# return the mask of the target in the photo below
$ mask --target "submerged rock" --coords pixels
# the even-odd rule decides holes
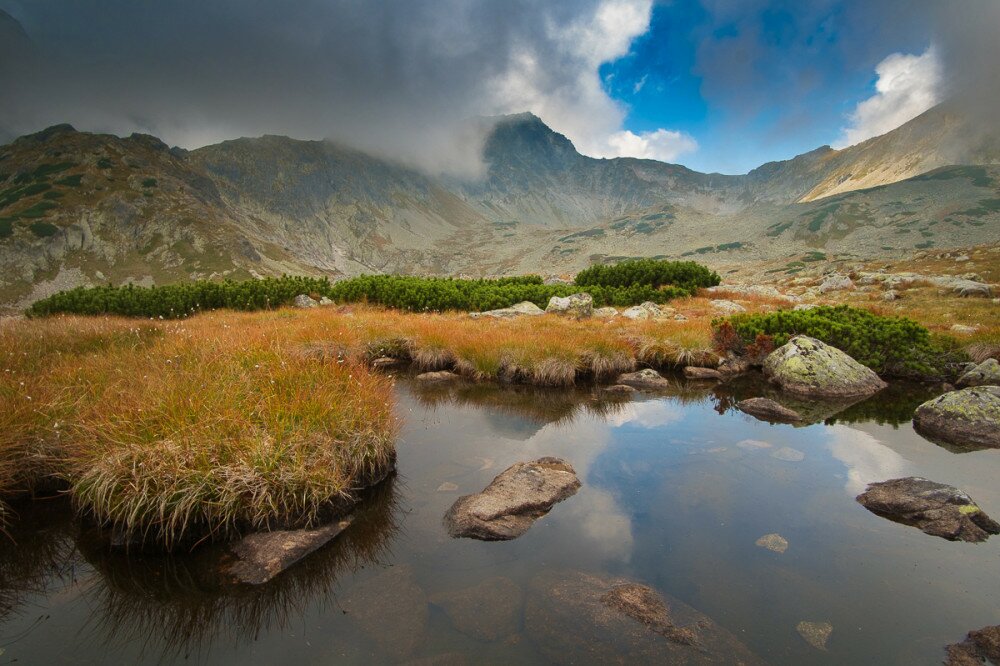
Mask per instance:
[[[652,588],[626,579],[596,576],[580,572],[539,573],[531,582],[525,609],[525,629],[548,661],[561,664],[591,663],[730,664],[756,665],[763,662],[735,637],[706,616],[676,599],[665,597]]]
[[[351,519],[347,518],[313,530],[295,530],[266,532],[250,534],[229,547],[237,560],[228,567],[227,573],[243,584],[260,585],[267,582],[321,547],[338,535],[351,524]]]
[[[765,548],[776,553],[783,554],[787,549],[789,544],[787,540],[777,533],[771,533],[758,538],[755,543],[758,547]]]
[[[826,644],[833,631],[833,626],[827,622],[814,622],[802,621],[797,625],[796,630],[805,641],[817,649],[822,650],[826,650]]]
[[[354,620],[359,630],[389,656],[397,660],[412,655],[424,641],[428,619],[428,601],[424,592],[415,581],[412,570],[408,565],[393,567],[373,578],[361,582],[350,589],[340,605],[349,617]]]
[[[711,380],[718,381],[722,379],[722,375],[717,369],[691,366],[686,366],[683,370],[684,376],[689,379],[700,380]]]
[[[639,371],[623,374],[619,376],[616,383],[639,389],[664,389],[672,387],[672,383],[654,370],[647,368]]]
[[[637,389],[632,386],[621,384],[614,384],[601,388],[601,391],[607,394],[618,395],[622,396],[626,395],[630,395],[637,392]]]
[[[446,513],[444,520],[451,537],[466,537],[487,540],[509,540],[521,536],[556,503],[564,500],[576,493],[581,484],[572,466],[562,459],[546,457],[532,462],[517,463],[498,475],[485,490],[478,494],[460,497]]]
[[[913,424],[916,431],[930,439],[960,446],[979,446],[1000,448],[1000,386],[981,386],[948,392],[919,406],[914,415]]]
[[[561,297],[555,296],[551,297],[545,311],[547,313],[552,313],[580,318],[590,317],[593,313],[593,299],[591,295],[586,293],[578,293],[565,297]]]
[[[946,666],[980,666],[986,662],[1000,666],[1000,625],[987,627],[969,632],[963,642],[950,645],[946,647],[947,655]]]
[[[448,371],[435,371],[433,372],[427,372],[419,374],[414,378],[418,381],[428,383],[432,383],[459,380],[460,376],[455,373]]]
[[[819,397],[842,398],[867,396],[878,392],[887,386],[873,371],[839,350],[811,337],[800,335],[793,338],[786,344],[768,355],[764,362],[764,372],[767,377],[787,392],[808,397]]]
[[[501,319],[508,319],[523,316],[536,316],[544,314],[545,310],[541,309],[531,301],[524,301],[509,307],[482,312],[476,312],[468,314],[472,318],[478,318],[485,317]]]
[[[736,404],[737,409],[758,419],[771,422],[793,423],[802,421],[802,416],[797,412],[782,405],[771,399],[759,397],[742,400]]]
[[[994,358],[989,358],[966,372],[958,379],[957,384],[960,388],[992,385],[993,386],[1000,386],[1000,363]]]
[[[518,633],[523,602],[523,590],[509,578],[497,577],[486,580],[475,586],[455,592],[438,594],[431,598],[431,603],[442,608],[458,631],[478,640],[493,641]]]
[[[919,477],[908,477],[870,484],[865,492],[856,497],[857,501],[872,512],[903,524],[915,526],[927,534],[947,539],[974,542],[984,541],[992,534],[1000,534],[1000,525],[994,521],[965,493],[952,486],[935,482]]]

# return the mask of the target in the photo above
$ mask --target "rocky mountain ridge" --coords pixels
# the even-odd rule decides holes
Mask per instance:
[[[237,139],[191,151],[171,149],[155,137],[96,135],[59,125],[0,147],[0,303],[18,308],[55,290],[82,284],[166,281],[292,273],[338,276],[366,272],[493,275],[530,272],[571,272],[595,262],[630,256],[694,257],[716,266],[768,261],[793,272],[802,263],[833,255],[868,257],[915,248],[956,247],[1000,240],[1000,150],[994,134],[971,128],[951,107],[938,107],[885,135],[837,152],[827,146],[786,161],[766,164],[742,176],[697,173],[683,166],[633,158],[595,159],[578,154],[571,142],[528,113],[494,119],[482,151],[487,173],[479,179],[435,176],[326,141],[303,141],[276,136]]]

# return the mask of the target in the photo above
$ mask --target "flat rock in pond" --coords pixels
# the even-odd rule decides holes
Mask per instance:
[[[985,663],[1000,665],[1000,625],[987,627],[969,632],[963,642],[950,645],[946,648],[947,653],[946,666],[981,666]]]
[[[826,650],[826,644],[833,631],[833,626],[827,622],[814,622],[802,621],[797,625],[796,630],[805,641],[817,649],[822,650]]]
[[[444,522],[451,536],[474,538],[484,540],[507,540],[517,538],[526,532],[537,519],[545,515],[554,504],[570,497],[580,488],[580,482],[572,466],[562,459],[546,457],[532,462],[517,463],[500,474],[480,494],[461,496],[445,515]]]
[[[614,384],[602,388],[601,390],[603,393],[619,395],[630,395],[637,392],[637,388],[623,384]]]
[[[776,533],[772,533],[763,536],[756,540],[755,545],[780,554],[784,553],[788,547],[788,541],[783,537]]]
[[[436,371],[432,372],[427,372],[419,374],[414,378],[418,381],[426,383],[432,383],[452,381],[460,379],[460,376],[455,373],[448,371]]]
[[[736,407],[741,411],[761,420],[769,422],[793,423],[802,421],[802,416],[797,412],[784,406],[773,400],[761,397],[756,397],[743,400],[737,403]]]
[[[808,336],[799,335],[793,338],[786,344],[768,355],[764,362],[764,373],[773,382],[789,393],[816,398],[842,398],[866,396],[876,393],[888,385],[871,370],[840,350]]]
[[[915,526],[927,534],[947,539],[974,542],[984,541],[992,534],[1000,534],[1000,524],[992,520],[967,494],[952,486],[935,482],[919,477],[908,477],[870,484],[866,490],[855,499],[872,512],[903,524]]]
[[[687,366],[683,368],[683,373],[686,378],[696,380],[708,380],[717,381],[722,379],[722,375],[717,369],[691,366]]]
[[[979,446],[1000,448],[1000,386],[979,386],[948,392],[919,406],[914,415],[913,424],[916,431],[930,439],[960,446]]]
[[[518,632],[523,603],[523,592],[520,586],[504,576],[486,580],[475,586],[455,592],[443,593],[431,597],[431,603],[442,608],[458,631],[478,640],[487,641],[495,641]]]
[[[654,370],[646,368],[635,372],[622,374],[618,378],[616,383],[639,389],[666,389],[672,387],[672,383]]]
[[[392,567],[380,574],[355,585],[341,602],[342,608],[356,624],[359,630],[389,656],[397,660],[410,656],[420,647],[424,640],[428,618],[428,601],[424,592],[415,581],[411,567],[404,565]]]
[[[706,616],[678,600],[662,595],[650,587],[629,580],[572,572],[547,572],[537,575],[530,584],[525,607],[525,629],[548,661],[561,664],[598,663],[606,664],[647,663],[695,665],[706,664],[732,664],[755,665],[764,663],[733,635]]]
[[[958,379],[957,384],[959,388],[983,386],[1000,386],[1000,362],[993,358],[989,358],[966,372]]]
[[[296,530],[263,532],[248,535],[229,547],[238,560],[228,567],[228,573],[242,583],[254,585],[264,584],[333,539],[352,523],[349,517],[312,530]]]

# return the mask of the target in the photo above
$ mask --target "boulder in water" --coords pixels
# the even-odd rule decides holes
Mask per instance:
[[[992,534],[1000,534],[1000,525],[989,517],[967,494],[952,486],[935,482],[919,477],[908,477],[870,484],[866,490],[855,499],[872,512],[903,524],[915,526],[927,534],[951,540],[974,542],[984,541]]]
[[[786,392],[807,397],[847,398],[872,395],[888,386],[872,370],[859,363],[842,351],[808,336],[798,335],[766,357],[763,367],[765,375]]]
[[[484,540],[509,540],[521,536],[541,517],[548,513],[553,505],[570,497],[580,488],[580,482],[572,466],[562,459],[547,457],[531,462],[517,463],[500,474],[481,493],[460,497],[447,512],[444,521],[452,537],[466,537]]]
[[[981,386],[1000,386],[1000,363],[994,358],[989,358],[965,372],[957,381],[957,386],[961,388]]]
[[[938,440],[958,446],[989,447],[1000,448],[1000,386],[979,386],[948,392],[919,406],[914,415],[913,424],[916,431],[932,440]]]
[[[981,666],[985,663],[1000,664],[1000,625],[996,625],[969,632],[963,642],[950,645],[946,647],[947,655],[945,666]]]
[[[229,547],[236,559],[228,568],[228,574],[234,577],[238,582],[253,585],[260,585],[266,583],[333,539],[351,524],[351,518],[346,518],[316,529],[308,530],[283,530],[250,534]]]
[[[626,373],[619,376],[616,383],[622,385],[630,386],[637,389],[666,389],[672,387],[672,383],[654,370],[647,368],[634,372]]]
[[[770,422],[793,423],[802,421],[802,416],[797,412],[784,406],[773,400],[762,397],[756,397],[743,400],[737,403],[736,407],[741,411],[761,420]]]

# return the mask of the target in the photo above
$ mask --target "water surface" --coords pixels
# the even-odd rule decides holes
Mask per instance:
[[[807,427],[765,424],[731,409],[735,400],[762,390],[753,379],[722,389],[679,383],[675,391],[616,402],[600,400],[593,391],[546,391],[466,385],[425,389],[400,381],[398,410],[403,420],[397,476],[370,493],[354,526],[308,560],[262,588],[225,588],[211,577],[213,551],[174,557],[111,554],[101,535],[73,520],[64,501],[48,500],[19,508],[21,518],[0,550],[0,662],[51,664],[123,663],[304,664],[400,662],[444,655],[449,663],[544,663],[545,633],[526,626],[519,606],[509,633],[486,642],[461,632],[445,611],[451,594],[502,576],[520,595],[544,572],[572,570],[625,577],[646,583],[710,616],[769,664],[939,664],[946,644],[960,640],[969,629],[1000,623],[1000,537],[981,544],[951,543],[872,515],[853,500],[868,482],[916,474],[965,489],[994,517],[1000,516],[1000,451],[955,452],[916,436],[907,418],[927,391],[904,386]],[[441,518],[458,495],[481,491],[507,465],[543,456],[562,456],[575,466],[584,486],[516,541],[495,543],[450,539]],[[824,652],[809,645],[795,632],[800,621],[830,622],[834,629]],[[754,545],[759,536],[777,532],[790,542],[782,555]]]

